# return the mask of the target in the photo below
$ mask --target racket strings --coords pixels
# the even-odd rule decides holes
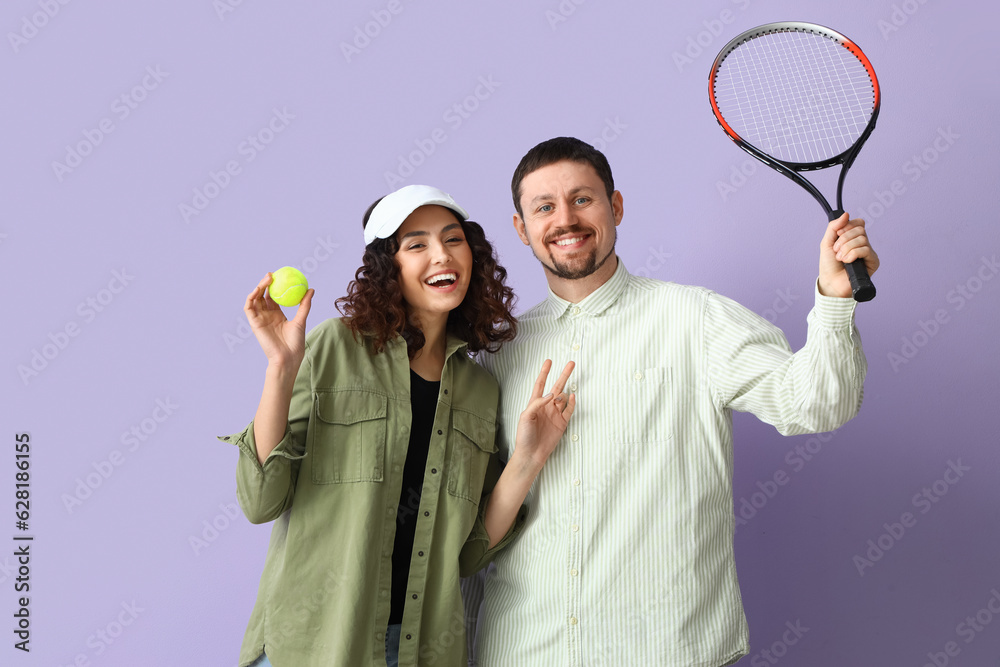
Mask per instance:
[[[859,59],[844,46],[823,35],[801,32],[778,32],[754,37],[736,47],[722,62],[716,75],[714,93],[717,106],[724,119],[744,140],[776,158],[789,162],[812,163],[827,160],[846,151],[863,133],[874,110],[875,91],[867,71]]]

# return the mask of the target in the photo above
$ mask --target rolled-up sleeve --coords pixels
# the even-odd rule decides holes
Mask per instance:
[[[300,464],[305,455],[306,433],[312,406],[311,362],[308,350],[296,376],[289,411],[289,417],[283,437],[261,465],[258,459],[252,420],[242,432],[218,437],[222,441],[236,445],[239,450],[237,469],[237,499],[242,510],[249,521],[256,524],[272,521],[291,507]]]
[[[490,458],[485,477],[482,496],[473,528],[459,555],[460,577],[467,577],[484,568],[491,562],[497,553],[513,541],[522,530],[527,517],[527,507],[522,504],[511,527],[500,541],[490,549],[490,538],[485,526],[485,515],[489,497],[499,478],[504,466],[497,453],[493,453]]]

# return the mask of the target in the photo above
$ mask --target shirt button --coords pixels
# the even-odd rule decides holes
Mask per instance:
[[[575,617],[570,617],[569,622],[572,625],[577,625],[578,621],[579,620]]]
[[[412,635],[410,634],[408,634],[404,637],[408,640],[412,639]]]
[[[575,392],[577,389],[577,385],[576,383],[572,383],[570,386],[571,391]]]
[[[578,434],[572,434],[571,438],[573,442],[578,442],[579,440],[580,439]]]
[[[424,552],[422,551],[418,551],[418,556],[422,557],[424,556]]]
[[[418,597],[418,595],[417,594],[413,594],[412,597],[412,599],[416,600]]]
[[[578,575],[578,570],[574,568],[570,570],[570,572],[571,576],[575,576],[574,577]]]
[[[578,478],[576,479],[574,479],[572,483],[573,483],[574,486],[578,486],[581,484],[581,480]]]
[[[572,349],[576,351],[579,350],[580,350],[581,347],[579,343],[575,343],[572,345]]]
[[[424,514],[425,517],[429,517],[429,511],[425,511]]]
[[[382,597],[386,597],[388,593],[387,592],[384,588],[383,590],[381,590],[380,594]]]
[[[437,473],[437,469],[436,468],[432,468],[431,470],[432,474],[436,474]]]
[[[580,308],[575,306],[574,306],[572,310],[572,312],[575,316],[576,315],[580,313]]]
[[[446,395],[448,394],[448,389],[444,389],[443,393]]]
[[[643,379],[643,375],[640,371],[636,371],[634,375],[634,379],[637,381],[641,381]]]
[[[376,635],[376,639],[380,641],[381,641],[385,638],[384,637],[382,633],[377,633]]]
[[[579,526],[575,524],[571,526],[571,530],[574,532],[578,532],[579,530]]]
[[[443,433],[443,431],[439,429],[438,431],[437,429],[437,434],[440,435],[444,434]]]

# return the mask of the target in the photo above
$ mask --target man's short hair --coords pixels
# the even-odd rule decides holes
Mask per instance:
[[[540,143],[527,152],[521,160],[514,173],[511,185],[513,201],[518,214],[523,218],[523,213],[520,202],[522,181],[529,174],[538,169],[563,160],[589,164],[593,167],[604,183],[607,195],[610,201],[614,191],[614,183],[611,169],[605,155],[588,143],[572,137],[557,137]]]

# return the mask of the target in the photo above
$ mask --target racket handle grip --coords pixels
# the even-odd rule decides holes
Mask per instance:
[[[863,259],[858,259],[850,263],[844,265],[850,281],[853,297],[858,302],[866,302],[872,300],[876,294],[876,289],[870,278],[867,268]],[[845,214],[843,210],[838,209],[833,211],[829,215],[829,220],[833,221]]]
[[[857,302],[864,302],[872,300],[876,294],[876,289],[871,280],[866,266],[863,259],[859,259],[845,265],[845,266],[851,285],[853,297]]]

